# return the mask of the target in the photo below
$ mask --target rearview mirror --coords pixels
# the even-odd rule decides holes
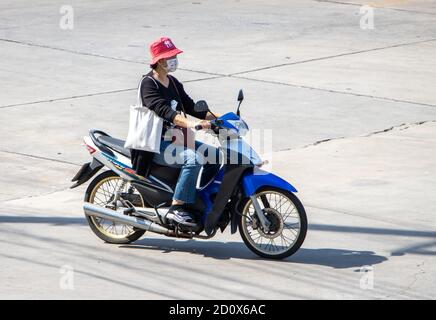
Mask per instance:
[[[199,112],[204,112],[209,111],[209,108],[207,102],[203,100],[200,100],[196,102],[194,106],[194,111]]]
[[[237,99],[240,103],[244,98],[244,96],[243,91],[244,90],[240,89],[238,95],[238,99]]]

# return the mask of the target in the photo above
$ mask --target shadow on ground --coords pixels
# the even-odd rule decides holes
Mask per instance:
[[[24,216],[0,215],[0,223],[18,223],[41,224],[51,224],[56,226],[65,225],[87,225],[85,216],[81,217],[72,217],[50,216]]]
[[[185,252],[215,259],[237,259],[260,260],[267,260],[257,256],[248,249],[243,242],[200,241],[194,240],[179,241],[168,239],[143,239],[132,244],[120,246],[120,248],[129,249],[156,250],[163,253],[178,252]],[[300,248],[300,250],[292,256],[283,260],[277,261],[277,263],[296,263],[318,265],[336,268],[346,268],[361,267],[365,265],[373,265],[381,263],[387,260],[386,257],[377,255],[371,251],[362,251],[324,248],[318,249]]]
[[[177,241],[170,239],[145,239],[122,248],[131,248],[157,250],[164,252],[180,251],[198,254],[217,259],[260,259],[254,254],[241,242],[227,242],[191,240],[185,241]],[[382,256],[377,256],[373,251],[362,251],[335,249],[331,248],[309,249],[301,248],[296,254],[284,261],[288,262],[321,265],[337,268],[347,268],[380,263],[388,259]],[[391,252],[391,256],[401,256],[407,254],[436,255],[435,246],[436,231],[431,231],[400,229],[374,228],[364,227],[311,224],[308,231],[335,232],[350,234],[383,235],[395,237],[408,237],[427,238],[431,241],[416,243],[409,246],[395,249]],[[21,223],[26,224],[51,224],[53,227],[67,225],[87,226],[86,217],[36,216],[0,215],[0,223],[11,224]]]

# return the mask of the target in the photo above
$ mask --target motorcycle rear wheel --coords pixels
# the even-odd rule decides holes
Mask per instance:
[[[97,217],[91,216],[85,214],[86,218],[91,229],[95,235],[104,241],[113,244],[129,244],[139,239],[145,232],[145,230],[139,229],[123,224],[117,223]],[[98,175],[89,185],[85,193],[84,201],[112,209],[110,206],[110,198],[115,195],[116,190],[122,181],[122,178],[113,172],[109,170]],[[138,207],[144,207],[144,201],[141,195],[135,189],[137,196],[137,203],[133,204]],[[130,187],[134,188],[127,181],[125,187],[126,191]]]
[[[307,231],[307,219],[304,207],[300,201],[293,193],[277,188],[269,187],[258,191],[255,195],[266,217],[271,222],[270,230],[265,231],[255,213],[255,210],[251,199],[248,197],[242,205],[241,215],[239,221],[239,232],[244,242],[251,251],[262,257],[270,259],[283,259],[292,255],[299,249],[304,241]]]

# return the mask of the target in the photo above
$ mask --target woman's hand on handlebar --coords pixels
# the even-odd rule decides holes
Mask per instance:
[[[210,121],[206,120],[203,120],[196,122],[194,128],[197,130],[205,129],[209,129],[211,128],[211,124]]]
[[[194,128],[197,130],[206,129],[210,129],[211,125],[210,121],[206,120],[197,121],[195,122],[188,119],[179,114],[174,118],[173,123],[177,126],[185,128]]]

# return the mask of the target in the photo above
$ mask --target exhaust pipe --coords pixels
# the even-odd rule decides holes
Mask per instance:
[[[130,216],[124,214],[110,209],[105,208],[92,204],[86,201],[83,206],[85,214],[124,224],[130,225],[137,228],[169,236],[174,236],[174,231],[161,226],[151,221]]]

